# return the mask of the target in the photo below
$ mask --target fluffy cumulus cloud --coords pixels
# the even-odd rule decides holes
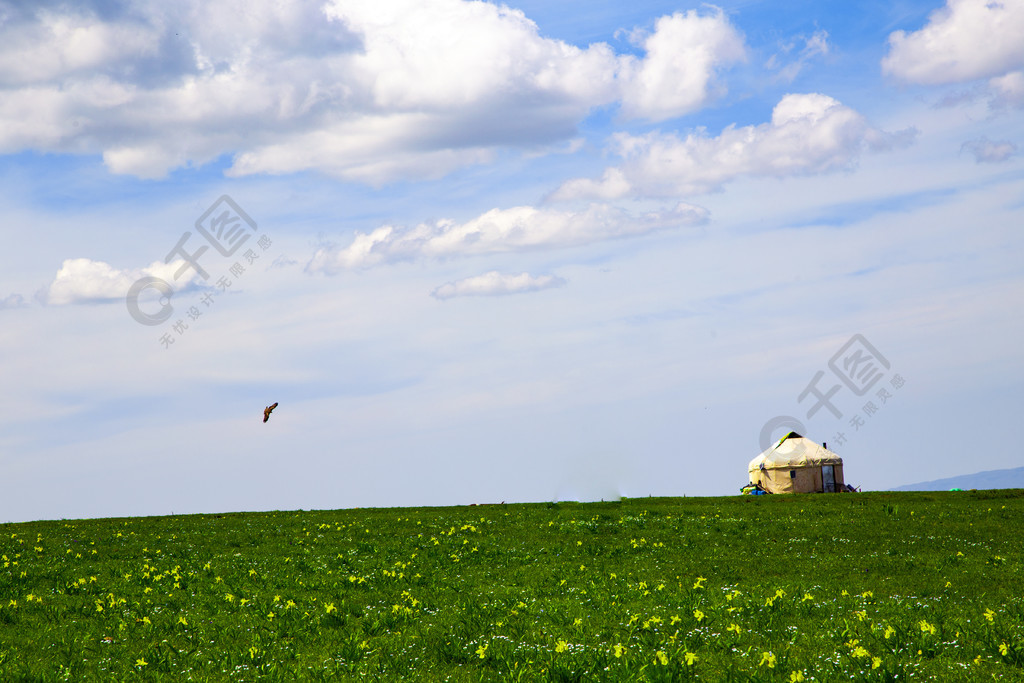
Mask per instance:
[[[66,259],[51,284],[40,293],[39,298],[44,304],[57,305],[123,300],[134,283],[144,277],[153,276],[171,283],[175,283],[175,276],[186,263],[180,260],[169,263],[156,262],[145,268],[125,270],[117,269],[107,263],[86,258]],[[188,280],[179,280],[181,290],[197,283],[199,277],[194,271]]]
[[[579,246],[609,239],[636,236],[663,229],[700,224],[706,220],[707,210],[690,204],[680,203],[668,210],[638,214],[603,204],[594,204],[581,211],[563,211],[525,206],[492,210],[463,223],[447,220],[423,223],[411,228],[382,226],[369,233],[358,233],[347,247],[323,247],[318,250],[306,267],[307,272],[335,273],[343,270],[364,268],[380,264],[428,258],[439,258]]]
[[[977,139],[968,141],[963,144],[961,148],[961,152],[966,151],[973,154],[977,163],[996,163],[1006,161],[1017,152],[1017,146],[1011,142],[1006,140],[996,141],[992,141],[984,137]]]
[[[101,153],[111,171],[157,178],[174,168],[202,164],[227,153],[233,157],[232,174],[285,173],[314,168],[342,178],[379,183],[399,178],[436,176],[462,165],[486,161],[498,149],[512,147],[534,150],[572,138],[579,122],[595,107],[620,104],[627,115],[661,120],[695,110],[721,90],[715,78],[720,69],[743,56],[743,40],[721,12],[689,12],[662,18],[643,42],[644,56],[618,54],[604,42],[583,48],[544,37],[523,13],[503,5],[459,0],[354,0],[316,1],[236,0],[118,3],[90,0],[79,3],[21,3],[0,5],[0,154],[29,149],[75,153]]]
[[[889,36],[889,52],[882,62],[883,71],[904,82],[931,85],[956,83],[985,78],[998,78],[1022,71],[1024,63],[1024,4],[1018,0],[947,0],[947,5],[932,14],[924,27],[914,32],[896,31]]]
[[[491,271],[484,274],[447,283],[435,289],[431,295],[442,300],[460,296],[497,296],[535,291],[563,286],[566,280],[550,275],[533,276],[528,273],[514,274],[503,274],[497,271]]]
[[[626,115],[654,120],[664,120],[697,110],[716,94],[725,90],[714,78],[719,68],[745,59],[746,53],[743,38],[727,20],[720,10],[713,14],[702,16],[694,10],[657,19],[653,34],[633,39],[641,44],[647,55],[643,60],[629,59],[625,63],[623,111]]]
[[[641,136],[618,134],[613,141],[618,155],[624,159],[621,165],[609,168],[597,179],[582,178],[568,181],[552,194],[552,200],[613,199],[628,196],[668,197],[690,195],[718,190],[726,183],[741,176],[787,176],[826,172],[851,167],[865,148],[885,148],[904,143],[913,137],[913,131],[891,134],[873,128],[858,112],[823,94],[788,94],[774,108],[770,122],[754,126],[728,127],[718,136],[709,136],[701,129],[682,138],[673,133],[655,132]]]

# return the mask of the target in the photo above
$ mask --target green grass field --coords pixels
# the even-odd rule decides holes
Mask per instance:
[[[1024,490],[1013,491],[636,499],[614,502],[258,513],[0,524],[0,680],[405,680],[629,681],[1024,680]]]

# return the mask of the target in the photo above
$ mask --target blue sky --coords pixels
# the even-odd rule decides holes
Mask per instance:
[[[1022,403],[1024,164],[1024,6],[973,0],[829,3],[483,3],[365,2],[0,3],[0,353],[1,520],[278,509],[457,504],[658,495],[727,495],[746,483],[746,463],[792,422],[845,458],[847,481],[871,490],[1023,463],[1014,428]],[[166,322],[145,326],[129,313],[128,288],[144,277],[163,279],[172,292]],[[227,257],[201,235],[196,222],[214,205],[249,236]],[[880,369],[869,386],[840,376],[849,340]],[[150,316],[164,310],[151,289],[137,303]],[[815,407],[810,385],[830,395],[833,409]],[[226,195],[254,221],[251,228],[221,198]],[[208,280],[179,257],[194,253]],[[261,410],[281,403],[266,425]]]

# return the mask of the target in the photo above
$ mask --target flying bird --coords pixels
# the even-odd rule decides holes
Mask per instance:
[[[269,419],[271,413],[278,405],[277,401],[271,405],[265,408],[264,413],[263,422],[266,423]]]

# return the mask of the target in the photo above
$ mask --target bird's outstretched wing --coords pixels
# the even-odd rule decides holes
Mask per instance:
[[[265,408],[263,422],[266,423],[269,419],[271,413],[278,405],[277,401],[271,405]]]

